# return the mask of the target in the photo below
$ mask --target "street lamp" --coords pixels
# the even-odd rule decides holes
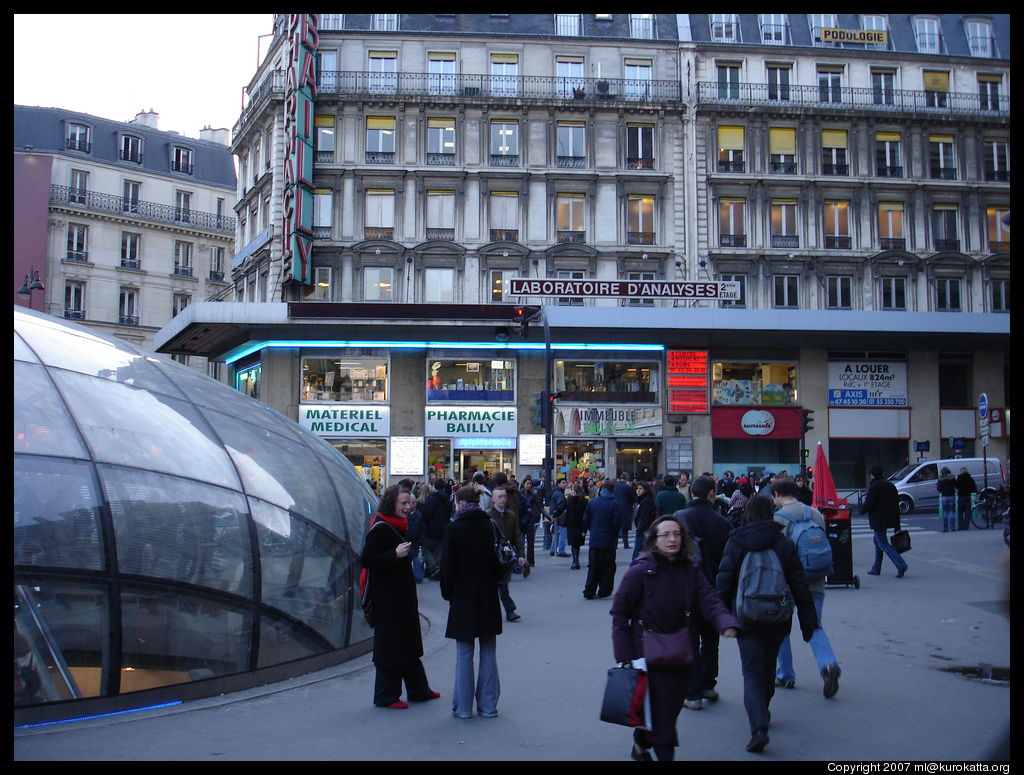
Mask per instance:
[[[33,292],[45,290],[45,286],[40,280],[38,271],[33,267],[28,275],[27,273],[23,283],[18,289],[16,293],[20,298],[29,300],[29,307],[32,308],[31,300]]]

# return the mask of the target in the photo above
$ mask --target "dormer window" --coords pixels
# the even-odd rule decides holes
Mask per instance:
[[[119,159],[142,164],[142,142],[141,138],[129,135],[121,135],[119,145]]]
[[[188,148],[175,146],[172,151],[171,168],[174,171],[180,172],[191,175],[193,172],[193,151]]]
[[[68,149],[79,151],[86,153],[91,153],[91,127],[82,124],[70,123],[68,127],[66,143]]]

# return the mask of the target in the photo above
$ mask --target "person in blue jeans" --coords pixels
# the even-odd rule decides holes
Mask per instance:
[[[886,532],[890,528],[900,531],[900,515],[898,501],[898,492],[894,484],[883,477],[883,468],[875,463],[869,469],[872,479],[865,498],[860,507],[860,512],[868,514],[870,526],[873,532],[873,541],[875,548],[875,557],[873,567],[867,571],[868,575],[880,575],[884,556],[888,557],[897,568],[897,577],[904,577],[909,565],[891,544]]]
[[[832,698],[838,690],[838,680],[841,672],[827,634],[821,625],[825,590],[825,577],[807,580],[818,621],[818,627],[813,631],[809,643],[824,684],[823,693],[826,698]],[[775,521],[782,525],[786,537],[791,536],[794,522],[802,518],[806,508],[810,519],[824,529],[824,519],[819,511],[800,502],[797,497],[797,486],[791,478],[775,479],[770,487],[771,495],[776,511]],[[795,688],[795,672],[788,633],[780,645],[776,674],[776,686]]]
[[[943,525],[943,532],[955,532],[957,528],[957,522],[956,481],[948,467],[943,467],[940,472],[940,477],[937,483],[936,488],[939,494],[939,504]]]

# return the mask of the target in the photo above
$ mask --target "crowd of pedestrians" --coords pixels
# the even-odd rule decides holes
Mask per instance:
[[[568,558],[570,569],[581,570],[581,548],[589,544],[582,594],[585,601],[612,597],[612,641],[616,661],[625,664],[643,659],[644,632],[672,633],[687,628],[692,653],[687,667],[647,667],[651,723],[635,731],[631,758],[641,761],[674,759],[677,718],[684,708],[697,711],[718,699],[720,637],[736,638],[741,662],[744,706],[751,730],[747,751],[761,752],[769,742],[770,704],[776,689],[796,687],[790,636],[794,618],[817,663],[824,697],[833,698],[839,689],[840,665],[824,628],[825,572],[807,560],[804,535],[825,527],[822,514],[812,507],[807,478],[774,473],[737,475],[730,471],[719,477],[658,476],[654,481],[637,481],[628,476],[556,481],[554,485],[502,471],[490,477],[478,471],[462,484],[440,478],[421,484],[406,479],[385,491],[366,538],[362,559],[377,610],[373,656],[377,672],[374,705],[395,710],[407,707],[400,697],[403,682],[409,702],[438,698],[424,674],[415,584],[436,579],[450,608],[446,636],[457,641],[452,713],[458,718],[497,716],[500,691],[496,645],[503,621],[518,622],[523,618],[508,588],[514,575],[527,579],[536,563],[534,544],[541,529],[543,550],[553,558]],[[889,541],[886,530],[899,528],[898,504],[892,486],[873,465],[872,482],[862,506],[874,531],[875,563],[869,573],[878,576],[884,556],[890,558],[902,578],[908,566]],[[770,613],[750,607],[772,582],[785,591]],[[632,552],[630,563],[616,587],[616,552],[619,540]],[[511,545],[511,561],[497,550],[504,540]],[[958,518],[960,510],[954,487],[952,513]]]

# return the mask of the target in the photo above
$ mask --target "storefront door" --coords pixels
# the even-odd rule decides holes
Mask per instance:
[[[654,478],[658,456],[660,449],[660,443],[646,442],[616,442],[616,467],[614,472],[609,471],[608,476],[616,476],[624,471],[631,479],[638,479],[644,481],[650,481]]]
[[[353,464],[377,495],[379,496],[387,486],[386,463],[387,442],[383,439],[349,439],[345,440],[329,440],[333,447]]]
[[[457,449],[458,461],[456,480],[466,480],[478,471],[483,471],[489,478],[499,472],[505,472],[516,473],[516,450],[488,449],[481,450],[475,449]]]

